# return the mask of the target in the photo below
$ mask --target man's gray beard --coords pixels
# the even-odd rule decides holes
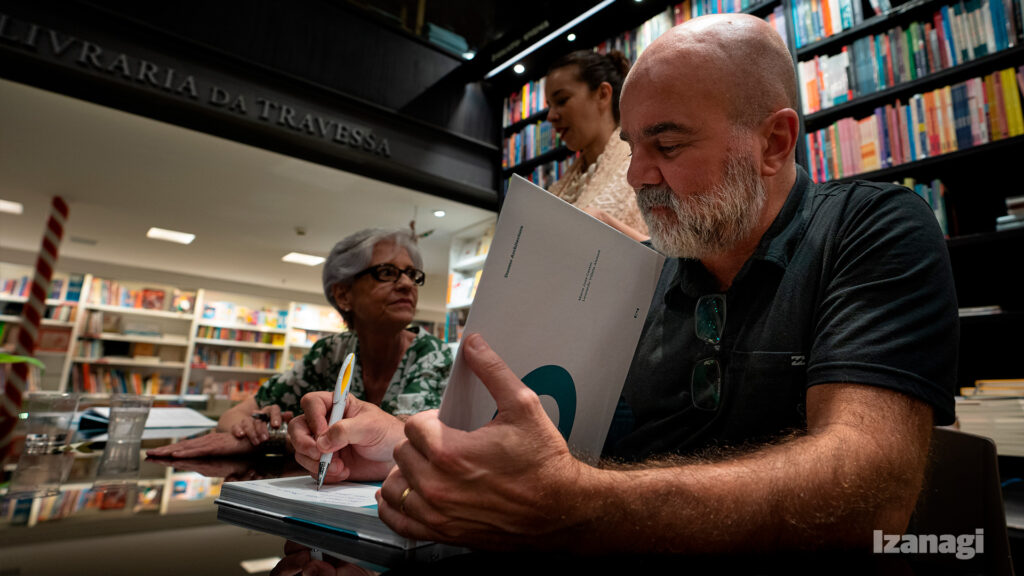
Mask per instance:
[[[725,180],[696,193],[689,193],[682,198],[666,185],[646,185],[637,190],[637,202],[651,234],[653,246],[667,256],[698,259],[732,248],[756,227],[766,198],[766,190],[750,156],[732,154],[726,163]],[[658,207],[669,207],[676,218],[667,218],[664,210],[656,214],[650,211]]]

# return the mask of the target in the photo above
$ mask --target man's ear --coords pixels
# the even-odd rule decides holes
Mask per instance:
[[[352,305],[350,301],[351,295],[351,285],[343,285],[339,283],[332,286],[332,297],[334,301],[341,310],[348,312],[352,310]]]
[[[761,170],[763,176],[774,176],[788,163],[798,140],[799,124],[797,112],[790,108],[785,108],[777,111],[764,120],[762,127],[762,155]]]

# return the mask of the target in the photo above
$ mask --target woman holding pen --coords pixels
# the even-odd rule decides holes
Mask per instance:
[[[366,229],[351,235],[336,244],[324,265],[323,280],[325,296],[340,313],[350,331],[320,339],[303,358],[287,371],[271,378],[252,396],[239,403],[222,415],[218,423],[217,432],[148,451],[149,455],[157,457],[189,458],[250,452],[268,440],[274,429],[301,412],[300,399],[305,394],[316,391],[333,391],[344,360],[349,353],[355,354],[350,393],[376,409],[392,416],[388,419],[396,422],[420,411],[438,407],[452,364],[451,352],[441,341],[422,330],[408,327],[416,311],[419,287],[425,280],[421,257],[412,236],[408,232],[400,230]]]

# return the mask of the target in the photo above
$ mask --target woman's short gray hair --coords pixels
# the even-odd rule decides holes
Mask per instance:
[[[373,250],[376,245],[382,242],[388,242],[407,251],[415,267],[423,269],[422,259],[414,238],[408,230],[400,229],[369,228],[353,233],[335,244],[324,264],[322,277],[324,293],[327,300],[341,315],[347,326],[351,327],[351,312],[342,311],[334,300],[332,292],[335,285],[350,285],[354,280],[355,275],[369,267],[372,260]]]

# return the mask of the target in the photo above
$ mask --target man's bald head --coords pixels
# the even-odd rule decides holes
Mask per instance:
[[[673,28],[655,41],[640,55],[624,83],[623,102],[627,102],[628,87],[635,82],[684,82],[705,86],[709,98],[724,99],[729,117],[743,127],[753,127],[770,114],[782,108],[797,109],[797,88],[793,61],[783,40],[769,24],[757,17],[741,14],[700,16]]]

